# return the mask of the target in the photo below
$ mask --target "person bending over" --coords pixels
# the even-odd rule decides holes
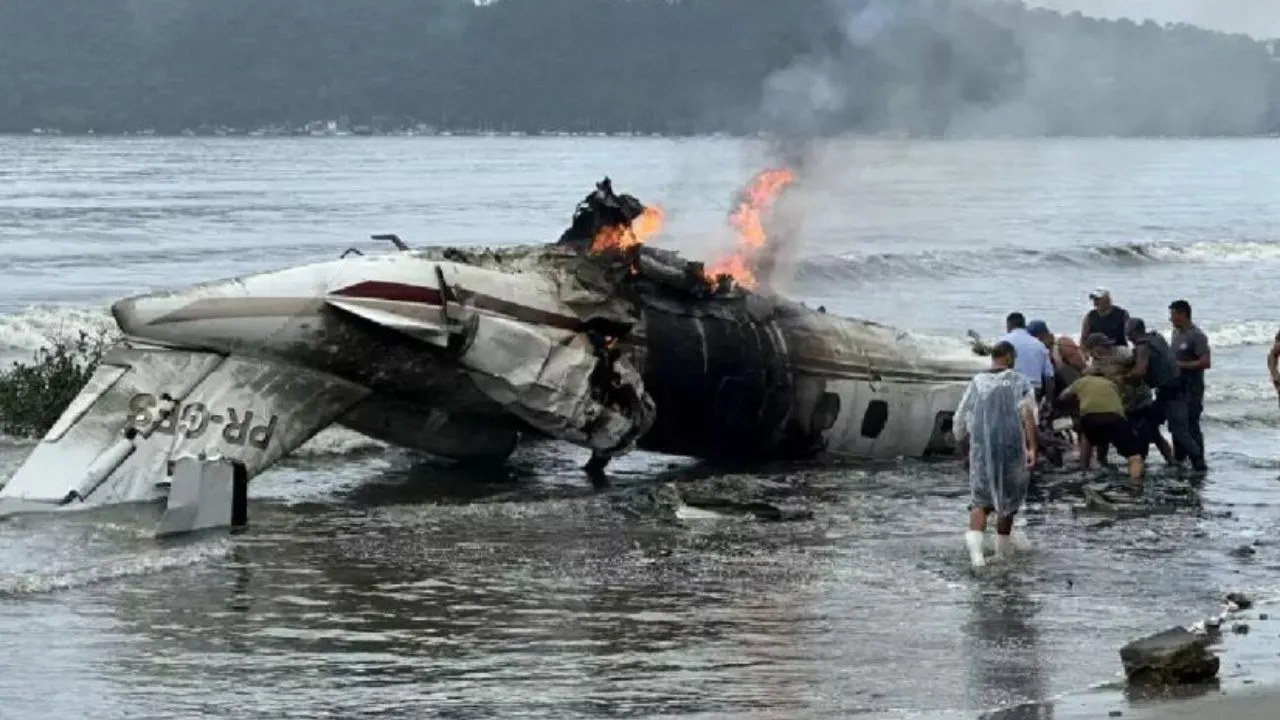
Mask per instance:
[[[1116,383],[1101,374],[1100,370],[1095,367],[1086,370],[1085,374],[1064,392],[1064,400],[1074,399],[1078,405],[1081,418],[1081,432],[1091,445],[1098,448],[1112,446],[1127,460],[1130,480],[1141,484],[1143,468],[1143,456],[1139,442],[1126,417],[1125,406]],[[1086,455],[1081,458],[1082,469],[1087,469],[1090,458]]]

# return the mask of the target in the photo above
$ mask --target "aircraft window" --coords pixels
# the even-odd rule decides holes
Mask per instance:
[[[935,418],[935,425],[925,452],[926,456],[941,454],[952,454],[956,448],[953,434],[953,412],[943,411],[938,413]]]
[[[873,400],[868,405],[862,421],[861,432],[862,436],[874,439],[882,432],[887,423],[889,410],[887,403],[881,400]]]

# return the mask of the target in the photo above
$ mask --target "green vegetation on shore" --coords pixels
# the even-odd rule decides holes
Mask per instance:
[[[49,346],[39,349],[30,363],[14,362],[9,368],[0,370],[0,434],[16,437],[39,437],[45,434],[88,381],[115,338],[108,333],[91,334],[81,331],[75,335],[53,339]]]
[[[1005,0],[325,0],[9,0],[0,4],[0,132],[28,132],[39,127],[68,133],[146,131],[173,133],[195,128],[298,128],[312,121],[343,118],[370,131],[423,124],[445,129],[508,131],[621,132],[677,134],[723,132],[1075,135],[1253,135],[1280,132],[1280,70],[1274,43],[1190,27],[1066,15]]]

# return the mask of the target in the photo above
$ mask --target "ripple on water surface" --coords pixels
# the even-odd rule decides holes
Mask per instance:
[[[4,525],[7,603],[18,608],[50,607],[45,632],[6,634],[14,652],[30,652],[75,631],[105,660],[73,671],[100,689],[90,696],[107,708],[262,717],[419,717],[426,708],[456,716],[589,717],[684,713],[745,717],[758,712],[821,717],[985,707],[1044,698],[1110,678],[1118,645],[1133,634],[1188,620],[1214,605],[1226,565],[1248,573],[1270,561],[1266,548],[1247,566],[1225,554],[1240,533],[1208,531],[1204,512],[1191,509],[1134,523],[1087,523],[1058,502],[1029,507],[1029,533],[1038,545],[1034,555],[974,579],[961,549],[965,485],[949,465],[804,471],[821,502],[814,521],[773,525],[723,518],[696,521],[681,529],[624,521],[588,489],[551,468],[539,475],[535,465],[510,479],[490,478],[458,495],[449,469],[386,458],[373,488],[335,483],[329,491],[255,500],[252,526],[245,534],[164,545],[148,538],[151,516],[17,521]],[[13,697],[33,702],[46,661],[1,680]],[[263,487],[291,488],[285,478],[267,477]]]

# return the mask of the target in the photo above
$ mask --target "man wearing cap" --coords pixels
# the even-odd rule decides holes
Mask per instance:
[[[1097,288],[1088,295],[1095,306],[1083,319],[1080,340],[1082,346],[1091,334],[1099,333],[1107,336],[1116,347],[1127,347],[1128,343],[1124,333],[1125,324],[1129,317],[1126,310],[1113,304],[1109,290],[1105,288]]]
[[[1132,362],[1132,354],[1128,347],[1117,346],[1109,336],[1099,331],[1086,336],[1082,348],[1089,357],[1087,368],[1097,368],[1099,373],[1119,383],[1130,367]]]
[[[1054,398],[1054,371],[1049,351],[1040,340],[1034,337],[1028,330],[1025,316],[1019,312],[1009,313],[1006,319],[1007,334],[999,340],[1011,344],[1016,352],[1013,369],[1024,376],[1031,384],[1039,401],[1047,397]]]
[[[1032,320],[1027,327],[1028,333],[1042,342],[1049,351],[1056,378],[1056,386],[1067,387],[1080,377],[1087,365],[1086,361],[1079,347],[1071,337],[1066,335],[1055,336],[1043,320]]]
[[[1028,332],[1039,340],[1050,352],[1050,359],[1055,375],[1054,388],[1067,388],[1082,376],[1087,364],[1083,354],[1073,339],[1066,335],[1055,336],[1043,320],[1032,320],[1028,325]],[[1051,395],[1046,395],[1049,399],[1047,413],[1052,417],[1065,417],[1071,419],[1073,430],[1079,431],[1079,415],[1075,406],[1071,403],[1065,403]],[[1050,442],[1042,441],[1046,448],[1050,448]],[[1052,457],[1052,452],[1045,452],[1044,457]]]

